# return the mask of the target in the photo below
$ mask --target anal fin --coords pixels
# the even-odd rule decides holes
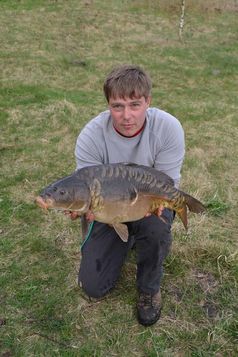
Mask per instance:
[[[176,212],[179,216],[182,221],[184,226],[187,231],[188,227],[187,212],[187,207],[185,203],[182,208],[178,210],[176,210]]]

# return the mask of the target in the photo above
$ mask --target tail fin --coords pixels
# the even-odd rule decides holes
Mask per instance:
[[[206,209],[205,207],[200,201],[186,193],[183,192],[184,198],[185,196],[185,201],[190,211],[196,213],[203,213]]]

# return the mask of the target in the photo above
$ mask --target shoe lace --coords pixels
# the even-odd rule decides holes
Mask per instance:
[[[140,299],[140,304],[146,306],[150,307],[150,305],[151,307],[153,302],[152,298],[152,295],[150,294],[141,294]]]

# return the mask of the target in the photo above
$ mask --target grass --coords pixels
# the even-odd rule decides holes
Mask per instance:
[[[167,356],[236,356],[238,352],[237,279],[238,274],[237,243],[237,203],[238,199],[237,180],[238,133],[237,106],[238,53],[237,48],[237,1],[186,1],[185,26],[183,32],[183,42],[179,41],[178,30],[180,11],[180,1],[89,1],[1,0],[0,5],[0,108],[1,137],[0,144],[0,183],[1,187],[0,200],[0,356],[139,356],[144,357]],[[112,67],[121,63],[137,63],[149,71],[153,80],[153,104],[170,112],[181,120],[186,134],[187,151],[183,168],[181,187],[206,203],[208,210],[204,217],[189,215],[189,233],[185,234],[180,222],[176,220],[173,226],[174,241],[171,253],[166,261],[162,292],[164,306],[161,321],[149,329],[138,326],[135,316],[135,302],[137,295],[135,287],[135,261],[133,253],[128,259],[117,287],[110,295],[100,302],[89,301],[77,285],[77,273],[80,261],[80,231],[78,222],[73,222],[59,213],[43,214],[34,204],[34,197],[42,188],[55,179],[71,172],[75,169],[74,146],[78,133],[89,119],[105,108],[106,104],[102,94],[102,84],[105,76]]]

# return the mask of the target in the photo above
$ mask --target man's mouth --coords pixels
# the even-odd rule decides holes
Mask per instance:
[[[132,124],[125,124],[124,123],[123,128],[128,129],[130,129],[134,127],[134,125]]]

